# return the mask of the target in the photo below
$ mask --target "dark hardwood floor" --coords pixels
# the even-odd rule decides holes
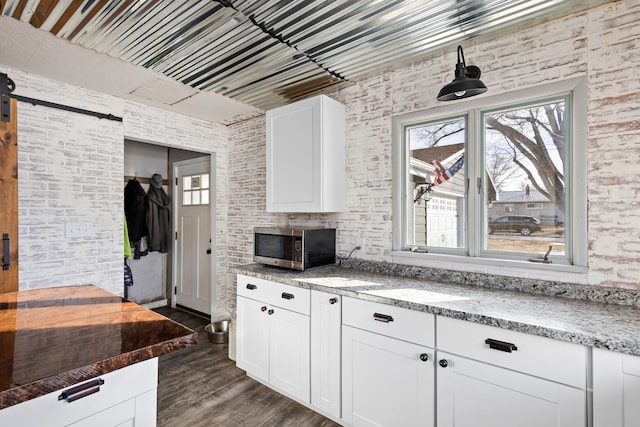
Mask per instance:
[[[158,415],[158,427],[261,426],[337,426],[339,425],[250,378],[228,358],[228,344],[210,344],[204,328],[209,321],[192,314],[168,308],[160,308],[153,310],[199,332],[197,346],[177,351],[159,358]]]

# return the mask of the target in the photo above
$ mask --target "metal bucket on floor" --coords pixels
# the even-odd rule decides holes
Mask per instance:
[[[220,320],[211,323],[205,327],[205,331],[207,332],[210,343],[223,344],[228,343],[229,320]]]

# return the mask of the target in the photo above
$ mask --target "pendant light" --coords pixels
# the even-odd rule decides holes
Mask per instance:
[[[453,81],[442,88],[437,97],[437,101],[447,101],[465,98],[477,95],[486,92],[487,88],[484,83],[480,80],[481,70],[476,66],[466,66],[462,46],[459,45],[457,49],[458,57],[455,73],[455,77]]]

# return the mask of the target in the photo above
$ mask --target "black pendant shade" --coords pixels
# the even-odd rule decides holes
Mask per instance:
[[[477,95],[486,92],[487,88],[484,83],[480,80],[481,70],[476,66],[466,66],[462,47],[458,45],[458,59],[455,72],[455,77],[453,81],[442,88],[437,97],[437,101],[447,101],[465,98]]]

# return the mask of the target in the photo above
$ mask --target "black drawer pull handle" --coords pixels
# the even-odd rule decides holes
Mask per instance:
[[[294,295],[289,293],[283,292],[281,296],[284,299],[289,300],[294,299]]]
[[[378,313],[374,313],[373,318],[374,316],[374,320],[386,323],[392,322],[394,320],[392,316]]]
[[[100,386],[104,384],[104,380],[100,378],[88,382],[69,389],[64,391],[58,396],[58,400],[64,400],[70,403],[100,391]]]
[[[332,304],[332,305],[337,303],[338,301],[338,299],[334,297],[329,299],[329,303]]]
[[[257,288],[258,287],[254,284],[247,284],[246,287],[246,289],[252,290],[256,290]]]
[[[489,338],[485,340],[485,344],[489,344],[489,348],[497,350],[511,353],[513,351],[517,351],[517,348],[515,344],[514,344]]]

